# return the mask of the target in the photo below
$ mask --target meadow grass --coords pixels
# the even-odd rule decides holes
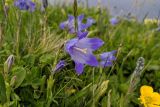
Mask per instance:
[[[89,37],[97,37],[102,39],[105,43],[96,53],[100,53],[113,50],[117,50],[117,59],[112,67],[104,68],[97,68],[86,66],[83,74],[78,76],[75,72],[74,68],[74,64],[71,60],[69,55],[64,50],[64,46],[66,41],[74,37],[74,36],[65,31],[62,31],[59,27],[60,23],[67,19],[67,14],[74,14],[72,7],[61,7],[57,6],[48,8],[45,12],[41,12],[38,10],[32,13],[25,11],[21,11],[11,5],[6,15],[4,13],[2,4],[0,13],[1,17],[0,22],[0,69],[1,73],[0,78],[0,96],[1,106],[21,107],[80,107],[84,106],[89,107],[136,107],[141,104],[138,99],[140,94],[139,91],[140,86],[144,85],[149,85],[153,86],[155,90],[159,91],[160,85],[160,59],[159,55],[160,47],[160,39],[158,31],[152,30],[158,27],[157,23],[147,23],[149,24],[139,23],[136,19],[128,20],[121,18],[119,23],[114,26],[109,23],[110,15],[105,9],[95,8],[78,8],[78,14],[84,13],[86,17],[92,17],[96,22],[93,26],[89,28]],[[133,89],[129,89],[134,83],[131,84],[130,80],[135,70],[137,61],[139,57],[143,57],[145,61],[144,67],[140,76],[136,78],[138,80]],[[67,66],[57,73],[52,73],[52,70],[61,59],[65,59],[67,62]],[[10,55],[14,55],[14,61],[11,70],[8,70],[5,62]],[[4,71],[8,73],[4,76]]]

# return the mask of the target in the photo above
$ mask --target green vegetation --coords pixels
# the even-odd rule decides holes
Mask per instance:
[[[71,35],[65,31],[60,30],[59,25],[61,22],[67,19],[67,15],[74,13],[72,7],[61,7],[57,6],[48,8],[46,12],[42,12],[37,9],[36,11],[31,13],[26,11],[21,11],[11,5],[6,15],[5,14],[1,5],[0,16],[0,98],[1,106],[20,107],[80,107],[84,106],[89,107],[135,107],[141,104],[138,99],[140,95],[139,90],[142,85],[152,85],[157,92],[160,87],[160,54],[159,56],[160,48],[160,41],[159,32],[152,30],[158,27],[157,24],[153,23],[147,24],[139,23],[134,19],[130,21],[120,18],[120,23],[114,26],[109,23],[110,18],[109,13],[102,9],[88,8],[78,8],[78,14],[84,13],[86,17],[91,17],[97,21],[93,26],[89,28],[89,37],[97,37],[102,39],[106,43],[96,52],[99,53],[114,50],[118,50],[117,59],[112,67],[104,68],[105,69],[86,66],[83,74],[79,76],[75,73],[74,64],[71,60],[69,55],[64,50],[64,45],[66,40],[73,38],[73,35]],[[130,82],[131,77],[136,67],[136,63],[139,57],[143,57],[145,60],[145,64],[139,79],[138,77],[135,88],[129,93]],[[52,70],[61,58],[67,60],[67,66],[59,72],[53,74]],[[14,55],[14,62],[9,70],[6,60],[10,55]]]

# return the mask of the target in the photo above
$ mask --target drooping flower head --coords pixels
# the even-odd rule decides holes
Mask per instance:
[[[64,67],[66,66],[66,62],[64,60],[60,60],[52,72],[55,72],[60,70]]]
[[[77,17],[78,30],[77,28],[78,31],[76,31],[75,26],[75,20],[74,16],[70,15],[68,15],[68,20],[64,22],[61,23],[60,26],[61,29],[68,29],[69,31],[69,33],[74,34],[74,33],[78,33],[78,37],[79,35],[81,39],[82,37],[83,39],[84,35],[86,35],[87,32],[85,32],[86,29],[90,27],[94,22],[95,24],[95,22],[92,18],[88,18],[86,23],[84,23],[82,22],[84,18],[84,14],[80,15]],[[86,33],[84,34],[82,33]]]
[[[41,12],[44,12],[48,6],[48,0],[42,0],[41,7]]]
[[[103,41],[101,39],[97,38],[90,38],[84,37],[86,38],[78,39],[80,38],[76,38],[69,40],[66,44],[65,49],[68,54],[69,52],[69,54],[74,62],[75,62],[75,69],[78,75],[82,74],[84,66],[84,64],[92,66],[98,66],[99,64],[99,63],[96,58],[92,52],[98,49],[103,45]]]
[[[110,23],[113,25],[115,25],[119,23],[119,19],[116,17],[114,17],[110,19]]]
[[[153,92],[153,88],[149,86],[144,85],[144,86],[141,87],[140,90],[141,95],[139,99],[141,102],[142,105],[143,103],[144,107],[160,107],[160,94],[156,92]]]
[[[14,5],[17,7],[21,10],[28,10],[32,12],[35,10],[35,5],[36,7],[35,3],[30,0],[15,0]]]
[[[113,55],[115,55],[117,51],[115,49],[114,51],[108,52],[107,52],[100,54],[100,60],[101,58],[100,66],[104,67],[108,67],[113,65],[113,61],[117,60],[115,59],[117,58]]]
[[[48,0],[42,0],[42,4],[44,8],[47,8],[48,4]]]

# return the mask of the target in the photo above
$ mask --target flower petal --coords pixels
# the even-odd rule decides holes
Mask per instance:
[[[66,66],[66,62],[64,60],[60,60],[53,71],[54,72],[58,71],[64,67]]]
[[[101,67],[110,67],[114,64],[110,61],[101,61],[100,64]]]
[[[75,38],[73,39],[72,39],[68,41],[67,42],[65,46],[65,51],[69,53],[69,55],[72,50],[70,49],[79,41],[77,40],[79,39]]]
[[[35,5],[36,7],[35,3],[34,3],[31,1],[29,1],[29,5],[30,9],[31,12],[35,11]]]
[[[68,19],[67,28],[68,28],[70,33],[72,34],[75,33],[75,29],[74,16],[70,15],[68,15]]]
[[[68,20],[69,22],[74,21],[74,16],[72,15],[68,15]]]
[[[151,95],[152,98],[151,104],[152,102],[152,104],[159,105],[160,107],[160,94],[156,92],[153,92],[152,97]]]
[[[30,0],[15,0],[14,5],[20,9],[21,10],[30,10],[32,13],[35,9],[35,3]]]
[[[81,30],[87,29],[88,28],[93,24],[95,23],[95,20],[91,18],[88,18],[87,21],[87,23],[85,24],[82,23],[80,27],[81,27]]]
[[[75,63],[75,68],[76,72],[78,75],[82,74],[84,67],[84,65],[80,63],[76,62]]]
[[[145,104],[145,106],[143,107],[160,107],[160,105],[150,104]]]
[[[86,22],[87,27],[89,27],[96,22],[95,21],[95,20],[91,18],[88,18],[87,20],[87,24]]]
[[[60,28],[64,30],[66,28],[68,28],[69,30],[73,30],[71,29],[75,26],[73,26],[74,22],[74,16],[70,15],[68,15],[68,20],[61,23],[60,24]]]
[[[14,6],[18,7],[19,3],[20,2],[16,1],[14,2]]]
[[[84,18],[84,14],[82,14],[78,16],[78,22],[82,22],[82,21]]]
[[[68,20],[60,24],[60,27],[61,29],[68,28],[69,32],[69,33],[73,34],[79,32],[83,32],[84,31],[89,27],[95,22],[92,18],[88,18],[87,21],[87,23],[85,24],[82,22],[84,18],[84,14],[82,14],[77,17],[77,21],[78,27],[77,25],[78,30],[77,28],[78,31],[76,31],[75,26],[75,20],[74,16],[70,15],[68,15]]]
[[[81,39],[87,36],[88,32],[87,31],[85,32],[78,32],[77,35],[79,39]]]
[[[42,0],[42,2],[43,8],[47,8],[48,4],[48,1],[46,0]]]
[[[143,96],[150,95],[153,93],[153,88],[149,86],[145,86],[145,85],[141,87],[140,90],[142,96],[145,95]]]
[[[80,39],[76,45],[77,47],[91,49],[89,50],[94,51],[101,47],[104,43],[101,39],[97,38],[83,38],[81,39]]]
[[[86,64],[90,65],[91,66],[98,66],[99,64],[99,63],[96,58],[93,54],[90,54],[88,60],[86,60]]]
[[[100,59],[103,60],[116,60],[116,57],[113,55],[118,51],[114,50],[110,52],[107,52],[100,54]]]
[[[60,23],[60,27],[61,29],[65,29],[67,27],[68,23],[68,21],[67,21]]]
[[[84,50],[87,52],[83,52],[83,48],[82,50],[78,50],[74,47],[75,48],[70,49],[70,54],[73,60],[80,63],[85,64],[87,64],[91,66],[98,66],[98,62],[96,58],[92,53],[90,50]]]
[[[114,17],[110,19],[110,23],[113,25],[114,25],[118,24],[119,20],[115,17]]]

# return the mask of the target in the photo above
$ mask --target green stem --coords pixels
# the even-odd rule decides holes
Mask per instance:
[[[21,14],[19,12],[18,17],[18,22],[19,20],[18,24],[16,36],[16,53],[18,60],[20,56],[19,55],[19,47],[20,35],[19,37],[20,33],[21,21]]]
[[[78,10],[77,0],[74,0],[73,11],[74,9],[74,14],[75,22],[74,20],[75,27],[75,31],[78,32],[78,23],[77,22]]]
[[[94,71],[95,68],[93,68],[92,75],[93,81],[92,79],[93,84],[92,88],[93,86],[92,93],[93,98],[92,107],[96,106],[95,105],[95,101],[94,98],[95,94],[94,89],[94,80],[95,82],[94,77],[94,73],[95,69]]]

